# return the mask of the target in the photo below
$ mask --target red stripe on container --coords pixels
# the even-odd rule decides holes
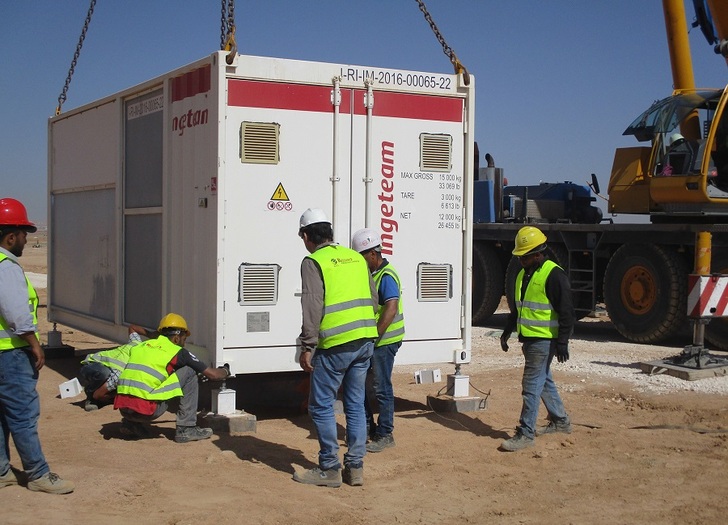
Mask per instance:
[[[172,102],[176,102],[196,95],[201,93],[205,93],[209,91],[211,87],[211,67],[209,64],[202,67],[173,78],[171,82],[171,94]]]
[[[333,87],[233,79],[228,80],[228,106],[234,106],[321,112],[333,112],[331,97]],[[459,122],[463,120],[463,101],[458,98],[386,92],[374,92],[373,116]],[[353,113],[359,115],[367,114],[363,102],[365,91],[361,90],[341,89],[342,99],[340,113],[350,113],[352,95],[353,93]]]

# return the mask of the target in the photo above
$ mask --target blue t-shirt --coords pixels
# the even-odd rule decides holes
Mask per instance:
[[[385,274],[382,278],[380,283],[378,292],[379,296],[379,304],[384,305],[386,301],[399,298],[399,290],[396,282],[394,278],[389,274]]]

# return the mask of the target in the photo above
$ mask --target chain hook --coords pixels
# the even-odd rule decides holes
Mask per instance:
[[[234,5],[234,0],[221,0],[221,49],[229,52],[226,58],[227,64],[232,64],[237,54],[237,46],[235,38]]]
[[[469,86],[470,82],[470,77],[468,72],[464,65],[460,62],[452,48],[447,43],[437,27],[428,10],[423,0],[416,0],[421,11],[443,49],[444,54],[447,56],[454,67],[455,73],[463,75],[463,81],[466,86]]]
[[[72,77],[75,71],[75,69],[85,38],[94,10],[96,0],[91,0],[90,4],[84,24],[71,64],[69,71],[66,78],[64,86],[61,93],[58,98],[58,105],[55,111],[55,115],[57,116],[61,114],[63,104],[67,98],[67,92],[69,88]]]

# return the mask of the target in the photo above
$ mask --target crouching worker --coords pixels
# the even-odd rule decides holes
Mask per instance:
[[[210,380],[222,380],[230,376],[226,367],[211,368],[183,347],[190,334],[185,320],[179,314],[169,313],[160,321],[157,338],[148,340],[131,348],[128,362],[120,376],[113,408],[119,409],[122,415],[122,431],[125,435],[136,438],[150,437],[146,424],[158,418],[167,411],[176,412],[176,442],[181,443],[211,438],[212,429],[198,427],[196,423],[199,388],[197,373],[201,373]]]
[[[132,324],[129,328],[129,338],[127,343],[116,348],[98,352],[89,355],[81,362],[82,366],[77,375],[78,380],[83,387],[87,397],[84,407],[86,411],[93,411],[113,403],[120,375],[129,360],[130,349],[143,341],[139,334],[149,338],[156,338],[158,334]]]

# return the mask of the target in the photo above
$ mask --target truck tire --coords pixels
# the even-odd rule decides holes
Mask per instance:
[[[689,271],[687,263],[679,254],[657,245],[650,244],[644,245],[627,244],[622,246],[613,254],[606,267],[603,286],[606,308],[612,322],[619,333],[632,342],[643,343],[655,343],[663,341],[676,334],[686,326],[687,278]]]
[[[474,242],[472,264],[473,268],[472,289],[472,324],[477,325],[485,322],[496,310],[503,295],[504,271],[499,257],[494,248],[484,243]]]
[[[705,331],[705,337],[716,349],[723,350],[728,350],[728,318],[712,318],[706,326]],[[728,274],[728,257],[725,253],[717,254],[717,249],[712,252],[711,273]]]

